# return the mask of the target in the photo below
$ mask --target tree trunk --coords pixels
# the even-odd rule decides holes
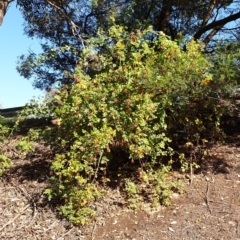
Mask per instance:
[[[6,13],[8,6],[13,0],[0,0],[0,26],[2,25],[3,19]]]
[[[169,31],[170,18],[171,12],[171,5],[168,0],[163,0],[162,6],[159,17],[158,22],[157,30],[160,31],[164,32],[166,35]]]

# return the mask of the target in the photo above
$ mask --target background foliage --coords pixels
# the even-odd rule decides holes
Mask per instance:
[[[114,23],[120,25],[127,27],[129,33],[138,29],[142,30],[152,26],[154,30],[163,32],[174,40],[183,40],[182,45],[192,37],[197,40],[203,41],[207,51],[212,51],[216,46],[216,41],[220,39],[226,40],[226,44],[239,41],[239,20],[240,16],[238,0],[230,1],[223,0],[209,1],[193,1],[163,0],[159,1],[153,0],[144,1],[140,0],[103,0],[99,1],[73,0],[66,1],[44,0],[22,0],[17,2],[25,20],[25,33],[30,37],[34,37],[40,40],[43,52],[39,56],[32,52],[22,55],[19,59],[18,72],[27,79],[34,78],[34,87],[45,89],[55,88],[59,83],[68,84],[74,82],[70,75],[64,73],[73,73],[79,61],[79,55],[84,47],[88,43],[87,39],[96,37],[99,28],[107,31]]]

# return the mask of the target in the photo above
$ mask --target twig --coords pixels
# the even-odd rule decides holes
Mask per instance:
[[[191,156],[190,171],[190,184],[194,183],[193,182],[193,177],[194,173],[193,166],[193,154],[195,157],[195,153],[193,152],[194,150],[191,152]]]
[[[237,229],[237,236],[239,236],[239,224],[240,222],[238,220]]]
[[[210,206],[208,198],[209,188],[209,180],[206,176],[207,187],[206,192],[206,203],[210,213],[212,216],[212,210]]]
[[[64,237],[70,233],[74,228],[73,226],[70,230],[57,239],[58,240],[64,239]]]
[[[96,220],[94,224],[93,229],[91,235],[92,240],[94,240],[94,233],[96,228],[97,220]]]
[[[45,233],[51,229],[52,229],[52,228],[56,223],[58,221],[54,221],[47,229],[44,229],[44,233]]]
[[[7,226],[12,223],[26,210],[31,204],[29,204],[25,206],[23,210],[19,213],[12,219],[5,224],[3,226],[0,230],[0,232]]]
[[[30,227],[34,220],[37,214],[36,208],[36,204],[33,200],[32,202],[33,208],[33,215],[32,219],[28,225],[27,227]]]
[[[190,163],[190,182],[192,185],[193,181],[193,170],[192,163]]]
[[[72,31],[73,35],[77,35],[77,36],[80,40],[82,44],[83,48],[85,48],[84,42],[82,37],[79,34],[77,30],[77,26],[78,27],[71,19],[63,9],[60,9],[62,8],[58,6],[51,1],[50,0],[46,0],[47,3],[50,4],[50,5],[58,10],[59,10],[59,11],[69,22],[72,26]]]
[[[26,192],[28,191],[26,191],[19,186],[12,182],[11,182],[15,187],[19,189],[22,193],[28,200],[31,204],[29,204],[33,206],[33,216],[31,221],[28,226],[29,227],[35,218],[36,216],[36,204],[33,198],[31,198],[31,196]]]
[[[14,187],[2,187],[4,188],[0,188],[0,191],[10,189],[14,189]]]
[[[94,174],[94,178],[93,181],[96,179],[99,168],[99,166],[101,162],[104,151],[105,150],[102,150],[98,160],[97,163],[97,167]]]
[[[32,199],[30,195],[23,189],[19,186],[15,184],[15,183],[11,181],[11,183],[15,188],[19,189],[22,194],[28,199],[28,201],[32,202]]]

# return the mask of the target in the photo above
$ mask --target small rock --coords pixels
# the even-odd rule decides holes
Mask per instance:
[[[112,222],[113,225],[117,224],[117,220],[115,219],[113,223]]]
[[[233,221],[229,221],[228,223],[233,226],[235,226],[237,224]]]
[[[175,208],[172,213],[173,213],[175,216],[177,212]]]

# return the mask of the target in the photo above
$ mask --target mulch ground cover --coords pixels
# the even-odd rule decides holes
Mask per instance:
[[[0,239],[31,239],[48,240],[52,239],[71,240],[79,239],[90,240],[143,240],[180,239],[240,239],[240,123],[235,121],[234,124],[226,125],[228,136],[225,143],[215,144],[209,148],[209,156],[201,161],[201,168],[194,174],[191,184],[185,175],[178,172],[172,173],[176,178],[180,178],[185,184],[185,191],[181,195],[173,194],[170,207],[163,207],[153,210],[146,206],[144,210],[134,211],[127,208],[124,200],[118,188],[108,190],[106,196],[94,206],[99,214],[90,225],[82,227],[74,226],[59,216],[55,203],[48,202],[43,194],[44,189],[49,185],[49,168],[52,157],[50,150],[40,145],[34,153],[30,155],[24,160],[19,159],[18,155],[13,152],[9,152],[13,160],[13,166],[0,180]]]

